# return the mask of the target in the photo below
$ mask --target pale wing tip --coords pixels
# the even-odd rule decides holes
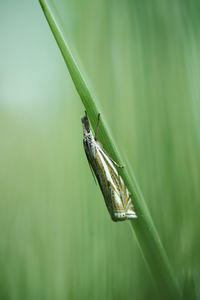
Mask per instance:
[[[136,214],[132,214],[130,215],[126,215],[128,219],[133,219],[138,218]]]

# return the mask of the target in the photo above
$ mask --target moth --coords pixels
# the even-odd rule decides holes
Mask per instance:
[[[123,180],[119,174],[116,168],[124,167],[117,164],[106,152],[101,144],[97,139],[98,132],[100,121],[100,113],[98,114],[97,125],[94,137],[90,128],[90,125],[86,111],[85,114],[81,119],[83,128],[83,143],[85,151],[89,164],[90,168],[95,180],[95,176],[99,184],[101,190],[108,210],[113,221],[124,221],[122,220],[137,218],[131,198],[131,196]]]

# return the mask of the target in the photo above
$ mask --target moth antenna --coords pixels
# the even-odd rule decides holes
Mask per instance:
[[[98,132],[100,123],[100,115],[102,114],[98,113],[97,124],[96,130],[95,133],[95,139],[97,139]]]

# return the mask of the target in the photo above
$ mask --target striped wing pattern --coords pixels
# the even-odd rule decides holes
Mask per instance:
[[[137,218],[131,198],[128,190],[117,170],[114,164],[116,164],[109,156],[105,151],[103,147],[100,143],[96,138],[97,133],[100,119],[100,113],[98,117],[97,129],[94,137],[90,129],[89,121],[86,115],[82,117],[83,131],[83,142],[86,155],[93,175],[95,175],[101,189],[107,207],[113,221],[124,221],[122,220]]]
[[[122,179],[113,163],[110,159],[101,145],[98,141],[94,141],[94,148],[92,152],[93,154],[91,158],[91,153],[87,156],[90,163],[95,174],[103,194],[106,205],[113,221],[118,221],[128,219],[136,218],[136,213],[135,215],[134,208],[130,196],[130,194]]]

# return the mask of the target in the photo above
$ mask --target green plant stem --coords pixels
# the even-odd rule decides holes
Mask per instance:
[[[152,276],[162,299],[181,299],[180,291],[168,260],[167,256],[154,225],[151,217],[147,208],[141,192],[133,175],[131,177],[125,168],[119,171],[131,194],[138,217],[136,220],[130,221],[131,226],[136,236],[138,244]],[[61,31],[46,1],[39,0],[40,3],[46,18],[59,47],[77,91],[88,114],[93,128],[94,129],[96,125],[97,116],[99,111],[84,79],[73,57]],[[99,138],[108,152],[117,162],[121,163],[121,159],[107,126],[102,117],[99,132]]]

